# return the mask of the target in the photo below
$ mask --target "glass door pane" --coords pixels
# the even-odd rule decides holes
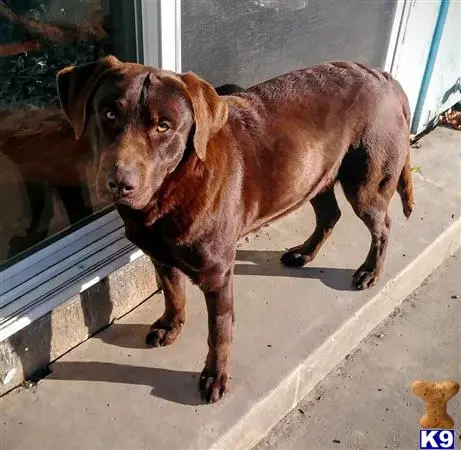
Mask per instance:
[[[0,266],[5,267],[32,251],[86,223],[107,210],[107,205],[96,199],[89,146],[85,140],[75,141],[72,130],[59,109],[56,88],[56,72],[66,66],[93,61],[107,54],[115,54],[120,60],[139,60],[141,36],[137,36],[136,0],[5,0],[0,3]]]

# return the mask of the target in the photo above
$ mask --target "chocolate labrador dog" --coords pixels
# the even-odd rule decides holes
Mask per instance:
[[[233,320],[233,275],[237,241],[246,234],[310,201],[315,211],[317,225],[311,236],[302,244],[285,252],[281,258],[284,265],[302,266],[312,260],[332,231],[341,214],[334,193],[335,182],[340,182],[353,209],[371,232],[371,245],[366,259],[354,274],[353,282],[359,290],[375,285],[382,270],[391,223],[387,210],[390,199],[397,190],[402,199],[404,214],[408,217],[412,210],[413,200],[409,153],[409,108],[406,96],[399,85],[389,74],[351,62],[329,62],[281,76],[232,95],[219,97],[211,85],[193,73],[178,74],[133,63],[123,63],[110,55],[98,62],[63,69],[57,76],[58,90],[62,107],[73,127],[77,139],[87,132],[96,158],[98,192],[114,202],[125,224],[127,237],[152,258],[164,289],[165,312],[152,326],[145,341],[152,346],[170,345],[178,336],[185,321],[185,282],[187,276],[203,290],[208,312],[208,353],[199,383],[201,394],[206,402],[217,402],[228,389]]]

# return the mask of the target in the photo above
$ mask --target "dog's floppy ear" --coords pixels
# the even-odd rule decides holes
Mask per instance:
[[[98,61],[80,65],[67,67],[59,71],[57,75],[57,87],[59,100],[64,113],[74,129],[76,139],[80,138],[85,128],[87,117],[87,111],[88,101],[92,94],[100,78],[107,70],[122,64],[118,59],[113,56],[108,56]]]
[[[218,95],[212,86],[192,72],[189,72],[181,75],[183,81],[186,85],[186,89],[192,105],[195,122],[195,132],[193,141],[195,150],[198,156],[202,161],[205,160],[206,154],[207,143],[224,125],[227,119],[228,109],[226,102]]]

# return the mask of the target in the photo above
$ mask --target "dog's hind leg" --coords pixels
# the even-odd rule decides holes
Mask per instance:
[[[358,217],[362,220],[369,230],[371,237],[371,243],[369,251],[363,264],[358,268],[353,277],[353,284],[358,289],[365,289],[373,286],[378,280],[383,268],[391,225],[391,220],[387,213],[388,199],[377,194],[376,197],[365,203],[360,203],[355,196],[346,195]]]
[[[374,285],[378,280],[383,268],[391,225],[391,220],[388,214],[388,205],[396,189],[405,159],[407,150],[407,143],[398,143],[398,138],[394,138],[394,143],[388,139],[381,145],[377,139],[373,148],[358,147],[350,150],[349,154],[344,159],[339,172],[339,179],[343,187],[346,197],[352,206],[356,215],[366,224],[371,236],[371,243],[368,254],[364,262],[353,275],[353,283],[357,289],[365,289]]]
[[[316,220],[316,228],[310,237],[302,244],[287,251],[282,255],[281,260],[284,265],[301,267],[314,259],[323,244],[330,235],[341,214],[334,192],[334,185],[327,190],[322,192],[312,199],[311,203],[314,209]]]

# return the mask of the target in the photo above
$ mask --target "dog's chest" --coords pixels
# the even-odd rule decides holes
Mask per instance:
[[[150,228],[134,224],[126,223],[126,237],[150,257],[155,262],[159,264],[176,267],[180,269],[191,278],[203,268],[204,262],[198,250],[192,245],[181,245],[173,238],[167,236],[159,230],[154,227]]]

